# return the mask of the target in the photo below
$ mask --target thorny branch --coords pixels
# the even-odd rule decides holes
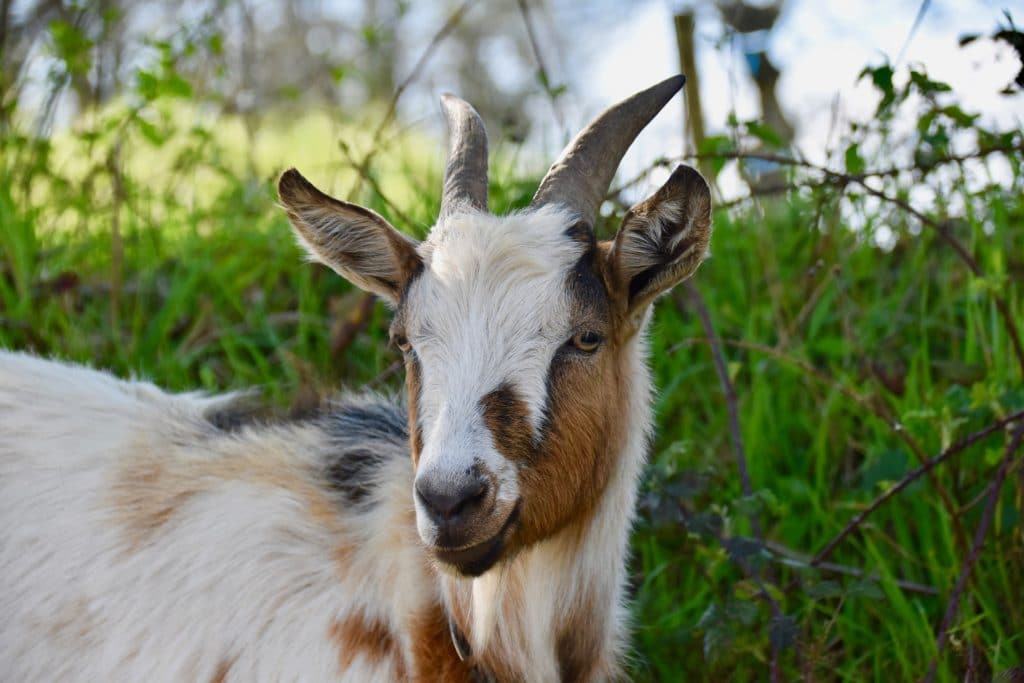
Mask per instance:
[[[919,173],[924,175],[942,166],[983,159],[996,154],[1024,154],[1024,144],[1014,143],[1012,144],[987,146],[962,154],[940,155],[921,163],[910,165],[902,165],[867,171],[857,174],[845,174],[834,172],[853,181],[865,180],[871,178],[888,178],[910,173]],[[665,168],[684,161],[719,159],[754,159],[774,162],[782,165],[803,167],[810,170],[825,171],[824,167],[799,159],[784,155],[759,152],[722,152],[661,158],[624,183],[609,192],[609,197],[614,197],[644,181],[656,168]],[[738,198],[724,204],[717,204],[721,207],[737,204],[766,192],[760,191],[747,196]],[[790,183],[769,188],[768,194],[781,193],[794,188]]]
[[[832,386],[859,405],[865,408],[890,428],[893,433],[906,445],[922,465],[927,462],[927,455],[914,438],[883,405],[874,403],[805,361],[772,347],[740,340],[724,339],[717,343],[766,354],[798,367],[806,373],[827,384]],[[939,480],[929,473],[930,482],[938,493],[948,514],[953,522],[957,540],[966,548],[966,535],[951,496]],[[709,337],[686,340],[669,349],[670,353],[683,346],[698,343],[702,343],[714,346],[716,340]]]
[[[745,496],[751,496],[753,491],[750,479],[739,420],[738,399],[729,376],[726,362],[708,310],[699,291],[691,279],[685,285],[688,296],[700,319],[708,339],[718,378],[724,394],[728,411],[731,443],[740,476],[742,490]],[[767,590],[760,572],[741,565],[758,587],[759,597],[768,603],[774,621],[783,619],[783,613],[777,602]],[[781,672],[779,663],[780,649],[774,638],[771,643],[770,677],[773,683],[781,681]],[[753,511],[748,518],[757,540],[763,545],[764,537],[760,521]],[[801,654],[797,651],[798,660]]]
[[[701,321],[712,356],[720,384],[724,394],[728,415],[730,439],[738,470],[744,496],[749,496],[753,493],[739,421],[738,399],[728,375],[727,364],[721,349],[721,341],[717,336],[708,310],[699,291],[691,279],[685,283],[687,295]],[[750,522],[755,534],[759,539],[763,536],[760,522],[755,515],[751,515]]]
[[[909,472],[895,484],[877,497],[865,508],[851,519],[845,527],[819,550],[809,563],[816,566],[826,560],[838,545],[864,522],[867,517],[873,513],[886,502],[922,476],[947,460],[965,450],[987,436],[1014,422],[1024,420],[1024,410],[1013,413],[970,435]]]
[[[765,548],[775,555],[778,562],[782,564],[799,568],[809,568],[813,567],[823,571],[859,578],[865,578],[876,581],[880,578],[877,573],[870,573],[860,568],[829,562],[821,562],[813,563],[813,559],[774,541],[765,540]],[[895,579],[894,584],[903,591],[925,595],[938,595],[938,589],[932,586],[900,579]]]
[[[522,17],[529,42],[537,64],[538,75],[560,129],[564,129],[565,123],[557,103],[557,93],[551,84],[550,74],[545,64],[534,30],[527,0],[518,0],[518,6]]]

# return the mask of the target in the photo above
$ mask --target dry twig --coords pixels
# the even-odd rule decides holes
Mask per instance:
[[[684,284],[690,300],[697,312],[708,339],[718,378],[724,394],[728,411],[731,443],[741,481],[741,485],[744,496],[751,496],[753,491],[750,479],[739,420],[738,400],[732,383],[729,377],[727,365],[708,310],[697,288],[691,279]],[[772,613],[773,620],[781,620],[784,615],[777,602],[767,590],[759,569],[753,571],[741,564],[758,587],[759,597],[767,603]],[[780,648],[773,638],[771,644],[770,676],[773,683],[781,681],[781,671],[779,662]],[[754,534],[760,543],[764,545],[764,536],[760,521],[755,513],[751,512],[749,519]],[[798,660],[801,655],[797,649]]]
[[[1017,427],[1013,437],[1006,449],[998,470],[989,487],[986,504],[975,533],[974,540],[969,554],[965,559],[959,576],[950,596],[945,613],[939,628],[936,643],[937,651],[931,662],[925,681],[927,683],[934,681],[939,660],[947,640],[949,630],[956,616],[960,597],[964,590],[973,568],[980,554],[988,528],[990,525],[1002,486],[1007,476],[1015,454],[1024,436],[1024,423]]]
[[[407,76],[399,83],[394,92],[384,116],[375,130],[372,139],[371,147],[360,163],[354,166],[365,170],[378,150],[382,135],[393,120],[397,112],[398,103],[405,91],[419,76],[440,45],[461,21],[467,10],[473,5],[475,0],[464,0],[448,18],[439,30],[435,34]],[[348,194],[350,198],[355,197],[362,181],[367,175],[362,171]]]

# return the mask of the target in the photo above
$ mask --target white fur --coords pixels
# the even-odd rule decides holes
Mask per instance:
[[[359,656],[339,680],[337,645],[328,638],[331,622],[361,610],[402,632],[402,618],[422,607],[434,592],[411,525],[411,468],[403,457],[388,475],[387,500],[373,515],[339,514],[336,526],[315,522],[292,490],[245,479],[219,481],[184,503],[173,517],[139,548],[127,535],[110,492],[120,470],[138,457],[152,455],[188,474],[190,464],[247,456],[270,463],[286,477],[305,477],[325,446],[323,436],[311,427],[294,425],[259,430],[258,441],[245,433],[213,440],[201,414],[215,402],[192,395],[171,396],[148,384],[119,381],[106,374],[18,354],[0,353],[0,583],[0,670],[4,681],[206,681],[227,661],[231,681],[391,681],[395,675],[388,664],[374,666]],[[334,551],[340,543],[357,547],[349,571],[340,570]]]

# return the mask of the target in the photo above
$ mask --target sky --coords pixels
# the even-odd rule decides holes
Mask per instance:
[[[874,2],[789,0],[766,44],[770,58],[782,72],[777,92],[785,113],[798,124],[797,148],[809,161],[825,162],[828,143],[834,141],[833,110],[844,120],[868,120],[878,102],[868,81],[856,82],[862,68],[895,59],[906,42],[900,65],[923,64],[931,77],[950,83],[966,110],[981,112],[986,120],[1005,126],[1024,121],[1024,95],[1007,96],[998,94],[1012,79],[1020,65],[1014,52],[1005,44],[982,40],[961,49],[957,39],[964,33],[990,34],[1001,21],[1007,4],[982,0],[944,0],[931,2],[922,23],[906,43],[921,3],[917,0]],[[571,92],[587,94],[580,108],[588,117],[613,102],[679,70],[671,14],[684,4],[656,1],[641,3],[615,31],[614,36],[572,57],[587,65],[576,80],[582,85]],[[758,116],[757,91],[746,75],[740,44],[716,46],[723,33],[716,11],[705,5],[694,7],[698,18],[698,65],[704,116],[709,135],[723,131],[729,112],[735,110],[741,120]],[[659,155],[681,153],[683,104],[678,100],[648,128],[625,158],[620,177],[629,177]],[[743,193],[737,177],[723,176],[720,188],[726,196]],[[1024,26],[1024,6],[1018,6],[1014,20]],[[666,173],[652,177],[651,185],[663,180]]]

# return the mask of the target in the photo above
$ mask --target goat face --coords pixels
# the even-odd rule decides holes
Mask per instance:
[[[449,162],[441,217],[423,244],[411,242],[374,212],[325,196],[293,169],[282,176],[278,191],[297,234],[312,255],[361,287],[385,298],[396,307],[390,335],[405,356],[412,457],[416,471],[414,495],[419,535],[441,566],[462,575],[479,576],[500,560],[587,517],[606,488],[628,429],[645,429],[646,425],[627,425],[619,416],[634,384],[635,340],[653,298],[692,273],[705,255],[710,231],[710,199],[707,185],[695,170],[681,165],[657,194],[631,209],[613,240],[597,242],[591,227],[595,208],[573,203],[582,189],[505,218],[486,214],[486,197],[451,191],[451,179],[476,165],[486,189],[486,168],[471,160],[462,164]],[[473,117],[453,127],[453,156],[466,144],[455,132],[482,126],[468,105],[446,101],[447,113]]]

